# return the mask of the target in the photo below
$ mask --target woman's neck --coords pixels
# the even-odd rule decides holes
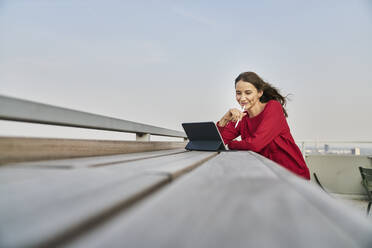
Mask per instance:
[[[260,114],[264,109],[267,103],[261,103],[259,100],[256,104],[247,110],[249,117],[250,118],[252,118]]]

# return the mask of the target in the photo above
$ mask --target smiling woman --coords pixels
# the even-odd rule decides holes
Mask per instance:
[[[217,125],[226,145],[231,149],[240,150],[250,150],[258,153],[276,162],[296,174],[308,180],[310,179],[310,174],[302,155],[291,134],[286,119],[287,113],[284,107],[286,103],[286,98],[282,96],[276,88],[265,82],[254,72],[243,72],[235,79],[236,99],[245,111],[242,112],[237,109],[230,109],[221,119]],[[241,136],[241,141],[234,140],[237,136]]]

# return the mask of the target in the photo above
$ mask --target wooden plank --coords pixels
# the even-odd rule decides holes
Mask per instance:
[[[33,247],[48,246],[53,246],[78,234],[83,230],[88,229],[117,211],[121,211],[153,191],[171,180],[171,176],[165,171],[158,170],[163,167],[168,168],[170,164],[174,164],[181,170],[194,166],[217,153],[187,152],[160,157],[107,166],[77,169],[63,170],[32,168],[3,168],[0,172],[0,197],[3,201],[0,205],[0,247],[20,247],[29,246]],[[8,180],[4,183],[1,177],[4,171],[7,178],[14,178],[23,173],[40,173],[41,177],[32,177],[25,180]]]
[[[220,154],[164,189],[149,197],[134,208],[124,214],[120,214],[108,222],[65,246],[66,247],[122,247],[125,243],[125,247],[271,247],[372,247],[372,225],[351,209],[328,196],[311,183],[299,178],[273,162],[269,162],[248,152],[227,152]]]
[[[81,168],[90,167],[103,166],[115,164],[120,163],[129,162],[137,160],[153,158],[163,156],[185,152],[189,152],[184,149],[172,149],[170,150],[153,151],[134,153],[113,155],[101,156],[87,157],[70,159],[48,160],[44,161],[26,162],[16,163],[4,165],[2,168],[6,166],[16,167],[35,168],[45,168],[66,169]]]
[[[151,151],[175,149],[180,149],[185,147],[187,143],[185,142],[160,142],[156,141],[150,142],[128,141],[91,140],[59,139],[33,138],[0,137],[0,165],[27,161],[50,160],[55,159],[74,158],[78,157],[97,156],[119,154]]]
[[[23,164],[22,163],[15,165],[4,166],[0,167],[0,187],[3,185],[14,184],[18,184],[40,180],[40,178],[44,178],[47,180],[55,176],[59,177],[64,174],[68,175],[72,173],[67,171],[70,171],[75,169],[94,168],[96,167],[85,167],[90,164],[94,164],[94,158],[89,157],[87,158],[75,159],[67,160],[73,163],[59,163],[58,160],[31,162]],[[148,163],[145,158],[144,161],[139,163],[133,163],[140,160],[126,161],[110,164],[103,166],[108,170],[118,170],[122,173],[134,173],[145,171],[154,174],[165,174],[172,179],[192,169],[199,164],[190,163],[192,164],[189,166],[185,166],[188,158],[192,159],[197,154],[204,156],[203,154],[210,154],[207,159],[218,153],[212,152],[213,153],[198,152],[194,151],[190,157],[190,155],[180,156],[169,156],[179,154],[179,150],[175,150],[175,153],[166,155],[168,162],[164,164],[162,160],[155,160],[151,159]],[[67,172],[55,172],[55,167],[48,165],[50,164],[55,165]],[[128,154],[130,158],[143,155],[146,155],[146,153]],[[184,163],[177,163],[177,160],[184,160]],[[100,156],[102,162],[105,158]],[[153,158],[161,157],[163,156],[156,156]],[[24,166],[31,164],[33,166]],[[199,162],[203,162],[202,158]],[[155,152],[150,154],[155,155]],[[81,164],[77,163],[81,161]],[[76,174],[74,171],[72,174]]]
[[[172,163],[172,164],[169,163],[160,167],[149,168],[147,173],[155,174],[159,173],[164,174],[166,174],[173,180],[182,175],[194,169],[218,154],[217,152],[204,152],[202,153],[204,158],[200,159],[198,162],[194,163],[195,162],[190,162],[186,167],[185,164],[184,164],[186,161],[193,158],[184,159],[184,163]],[[197,151],[193,151],[194,154]]]

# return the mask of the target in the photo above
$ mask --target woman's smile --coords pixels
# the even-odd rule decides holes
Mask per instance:
[[[248,104],[249,106],[249,102],[240,102],[240,105],[245,111],[247,107]]]

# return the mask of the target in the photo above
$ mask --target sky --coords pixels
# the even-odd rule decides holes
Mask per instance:
[[[372,141],[372,0],[269,1],[182,1],[172,0],[124,1],[32,0],[0,0],[0,94],[157,126],[182,131],[181,122],[218,121],[231,107],[239,107],[235,100],[234,80],[242,71],[254,71],[291,98],[287,105],[288,119],[292,134],[296,140],[346,140]],[[132,139],[133,135],[107,132],[0,121],[0,135],[85,138]]]

